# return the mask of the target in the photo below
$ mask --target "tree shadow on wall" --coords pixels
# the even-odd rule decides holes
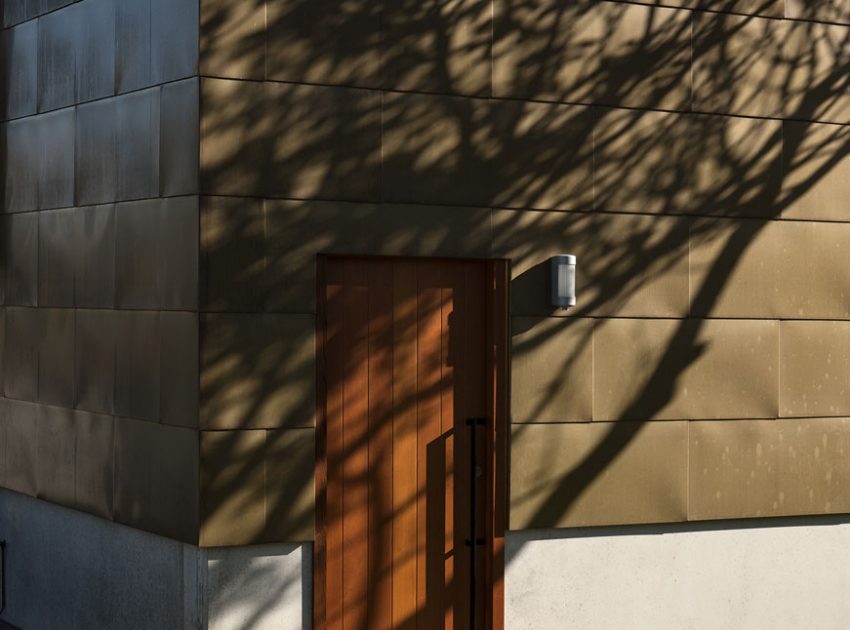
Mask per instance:
[[[793,22],[620,3],[496,0],[475,0],[398,2],[290,0],[266,7],[257,1],[210,3],[203,16],[202,73],[212,76],[236,76],[257,81],[206,81],[203,91],[202,186],[208,197],[202,219],[204,298],[207,310],[261,315],[216,315],[205,319],[202,396],[211,416],[229,415],[225,428],[305,427],[311,423],[314,406],[312,339],[316,253],[510,257],[514,268],[513,314],[541,319],[554,314],[544,302],[547,257],[568,250],[580,256],[581,303],[559,329],[571,331],[571,348],[547,374],[568,374],[591,343],[592,327],[581,327],[586,317],[638,315],[679,319],[639,389],[618,408],[604,438],[568,473],[545,487],[545,496],[514,498],[535,503],[526,526],[555,523],[606,469],[676,395],[683,374],[703,355],[704,316],[713,314],[742,259],[775,218],[832,218],[813,214],[811,192],[847,157],[850,137],[850,123],[850,29],[811,22]],[[209,472],[202,517],[208,524],[251,508],[263,498],[238,493],[248,478],[270,480],[267,447],[248,448],[236,433],[219,438],[208,460],[228,463]],[[264,505],[264,524],[251,533],[250,541],[292,538],[312,526],[312,469],[287,472],[287,499]],[[514,342],[514,359],[529,355],[550,340],[549,328],[530,322]],[[712,252],[689,289],[688,259],[695,246]],[[561,384],[553,378],[526,416],[539,418]],[[664,282],[685,284],[670,300],[646,300]],[[268,331],[260,346],[242,343],[258,321]],[[298,524],[289,532],[275,531],[275,520]],[[364,444],[356,441],[345,448],[352,457]],[[396,413],[414,400],[395,400]],[[765,1],[762,8],[768,15],[777,3]],[[294,327],[290,313],[307,319]]]

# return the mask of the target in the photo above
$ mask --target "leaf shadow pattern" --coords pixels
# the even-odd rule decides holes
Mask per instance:
[[[210,471],[205,501],[205,522],[227,521],[262,500],[264,520],[242,543],[290,539],[312,528],[312,467],[282,472],[288,491],[270,491],[268,447],[243,452],[237,434],[242,429],[278,431],[282,425],[309,432],[315,400],[314,357],[302,350],[311,333],[279,335],[293,317],[310,319],[315,311],[315,255],[319,253],[507,257],[513,262],[512,315],[547,317],[557,315],[545,304],[546,258],[567,248],[579,255],[581,303],[562,324],[568,331],[589,318],[658,317],[676,320],[674,332],[642,385],[596,447],[539,498],[527,524],[543,526],[562,516],[646,426],[675,396],[683,375],[706,350],[702,335],[705,317],[713,313],[745,255],[767,227],[784,218],[837,220],[835,215],[807,215],[799,209],[848,156],[850,28],[821,22],[769,19],[736,13],[736,3],[705,3],[698,11],[635,3],[537,0],[367,1],[288,0],[274,4],[251,0],[242,3],[210,2],[202,15],[201,71],[206,78],[202,99],[203,284],[205,310],[226,313],[233,339],[202,359],[202,396],[212,415],[231,414],[212,461],[231,463]],[[696,244],[717,244],[717,253],[695,286],[689,286],[689,253]],[[593,340],[584,328],[550,374],[567,374]],[[531,325],[513,345],[514,357],[529,355],[549,341],[548,333]],[[243,331],[262,320],[270,332],[263,353],[244,351]],[[528,416],[538,418],[561,384],[552,378]],[[251,478],[262,478],[264,497],[240,495],[238,487]],[[749,13],[775,17],[776,2],[752,3]],[[274,528],[277,519],[299,524],[285,533]],[[363,442],[346,443],[346,456],[355,456]],[[396,414],[416,401],[396,400]]]

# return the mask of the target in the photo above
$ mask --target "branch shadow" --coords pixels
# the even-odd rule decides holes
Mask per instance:
[[[850,152],[850,107],[850,30],[843,27],[624,3],[475,0],[399,2],[288,0],[275,6],[256,0],[240,3],[214,2],[202,17],[202,59],[209,60],[208,76],[236,76],[244,81],[206,80],[203,90],[202,185],[203,298],[209,327],[204,333],[202,399],[208,403],[208,428],[272,431],[272,427],[309,428],[315,403],[314,360],[310,350],[317,253],[510,257],[513,265],[512,314],[529,318],[515,329],[514,357],[528,356],[551,340],[551,331],[532,322],[558,315],[545,303],[546,259],[566,247],[579,256],[581,301],[558,328],[572,335],[573,345],[548,373],[568,374],[591,343],[592,327],[580,328],[587,319],[640,316],[676,319],[674,331],[639,391],[625,404],[599,444],[539,498],[527,524],[544,526],[563,514],[675,396],[683,374],[704,356],[704,316],[713,313],[742,259],[772,221],[790,216]],[[288,539],[312,528],[312,465],[301,459],[281,475],[289,489],[269,494],[270,442],[248,451],[235,435],[220,440],[210,461],[240,463],[209,472],[203,518],[209,523],[229,519],[265,500],[262,525],[241,534],[245,543]],[[660,279],[687,283],[690,247],[716,243],[716,254],[686,300],[646,306]],[[561,384],[552,378],[526,416],[541,418]],[[237,496],[246,479],[261,478],[265,496]],[[358,456],[363,440],[346,443],[342,467]],[[753,12],[771,15],[776,3],[764,1]],[[293,317],[307,317],[307,328],[291,328]],[[294,524],[284,533],[274,527],[275,520]],[[263,10],[266,20],[257,24],[253,12]],[[403,399],[395,414],[416,403]]]

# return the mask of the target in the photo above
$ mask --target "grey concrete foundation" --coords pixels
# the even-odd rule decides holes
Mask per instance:
[[[309,627],[311,593],[310,588],[310,546],[297,544],[215,549],[200,549],[12,492],[0,489],[0,540],[6,540],[6,589],[7,607],[0,619],[23,630],[78,629],[184,629],[278,628],[293,629]]]
[[[507,539],[505,617],[508,630],[573,628],[577,630],[635,629],[718,630],[731,628],[788,630],[805,627],[844,630],[850,609],[850,520],[846,517],[815,518],[569,530],[509,532]],[[25,630],[80,629],[297,629],[310,627],[311,577],[310,546],[297,544],[201,549],[0,489],[0,539],[6,540],[7,608],[0,620]]]

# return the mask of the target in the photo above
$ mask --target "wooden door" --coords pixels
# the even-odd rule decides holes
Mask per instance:
[[[316,629],[499,629],[502,624],[502,543],[504,527],[504,352],[506,328],[506,267],[500,262],[425,259],[329,257],[321,260],[319,286],[319,405],[314,613]]]

